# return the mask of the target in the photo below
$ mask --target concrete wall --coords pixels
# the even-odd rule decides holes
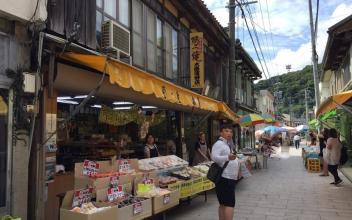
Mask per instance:
[[[27,21],[31,19],[35,11],[37,3],[37,0],[15,0],[10,1],[6,0],[0,0],[0,15],[5,16],[10,19],[23,21]],[[38,0],[39,1],[37,9],[36,14],[33,19],[36,20],[40,20],[45,21],[47,17],[47,12],[46,8],[47,0]]]

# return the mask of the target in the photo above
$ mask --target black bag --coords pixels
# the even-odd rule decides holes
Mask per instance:
[[[344,165],[348,160],[348,155],[347,148],[346,146],[342,146],[341,150],[340,165]]]
[[[207,178],[215,184],[221,179],[221,174],[222,176],[223,171],[227,166],[229,162],[230,161],[226,161],[223,167],[221,167],[216,163],[214,162],[209,169],[208,173],[207,174]]]

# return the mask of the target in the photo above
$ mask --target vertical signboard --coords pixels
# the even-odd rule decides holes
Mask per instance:
[[[203,33],[201,32],[192,32],[194,33],[190,33],[190,52],[191,82],[191,87],[194,88],[203,88],[204,86],[204,56],[203,37]]]

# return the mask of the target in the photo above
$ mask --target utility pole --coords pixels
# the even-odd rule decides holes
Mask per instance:
[[[318,65],[318,57],[316,51],[316,34],[317,30],[315,30],[316,24],[314,27],[313,22],[312,1],[310,0],[309,0],[309,7],[310,23],[311,35],[312,53],[313,71],[314,80],[315,94],[315,98],[316,108],[318,108],[320,104],[319,87]]]
[[[236,45],[235,26],[235,10],[237,6],[241,7],[245,5],[254,4],[252,3],[256,3],[259,1],[253,1],[249,2],[241,3],[237,0],[229,0],[229,5],[227,6],[229,9],[229,27],[230,47],[229,68],[229,100],[230,108],[233,110],[237,109],[236,108],[236,56]]]
[[[308,125],[308,120],[309,122],[308,115],[308,91],[306,87],[305,92],[305,102],[306,116],[306,125]]]

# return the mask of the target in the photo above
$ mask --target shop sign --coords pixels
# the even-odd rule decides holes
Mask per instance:
[[[122,173],[129,172],[131,171],[131,165],[129,161],[127,160],[119,160],[118,168],[119,172],[124,172]]]
[[[74,192],[72,207],[80,206],[85,203],[89,203],[91,200],[93,189],[94,188],[88,188],[86,189],[78,190]]]
[[[191,87],[194,88],[203,88],[204,86],[204,50],[203,43],[204,45],[203,33],[201,32],[192,32],[194,33],[190,33],[190,54],[191,74]]]
[[[111,187],[117,187],[119,183],[119,177],[117,176],[114,176],[110,177],[110,183]]]
[[[168,204],[170,201],[170,194],[166,194],[165,196],[164,194],[163,200],[163,204]]]
[[[89,176],[93,176],[97,174],[99,170],[100,165],[98,165],[100,164],[94,161],[85,160],[83,164],[83,175]]]
[[[118,186],[113,188],[109,188],[108,191],[107,195],[109,203],[110,202],[112,202],[120,198],[124,197],[123,187],[120,185]]]
[[[136,215],[142,212],[143,211],[142,204],[141,202],[136,202],[138,203],[134,203],[133,206],[133,214]]]

